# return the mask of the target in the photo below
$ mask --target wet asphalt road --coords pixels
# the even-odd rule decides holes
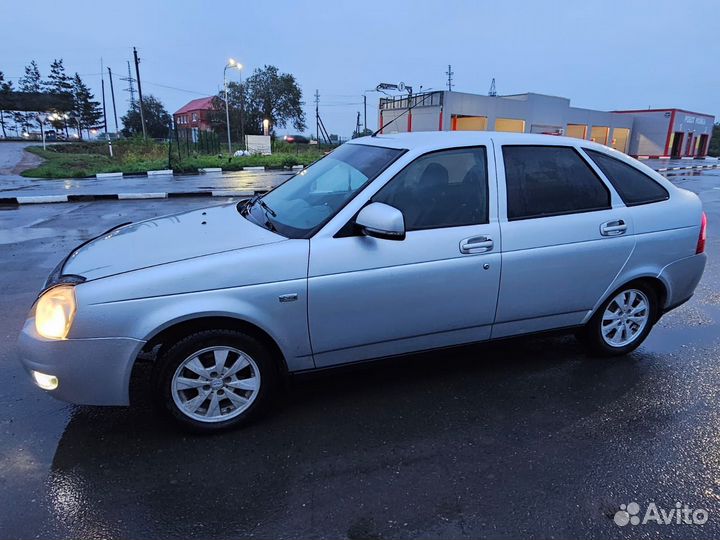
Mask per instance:
[[[708,268],[693,300],[661,320],[644,346],[628,357],[609,360],[588,359],[571,337],[526,338],[379,363],[297,380],[269,417],[245,429],[211,437],[191,437],[178,432],[141,403],[129,409],[76,407],[57,402],[34,388],[16,360],[15,341],[26,312],[48,272],[64,254],[81,241],[117,223],[215,203],[217,199],[44,205],[0,210],[0,364],[3,376],[0,392],[0,538],[226,538],[260,537],[307,538],[443,538],[474,537],[592,538],[715,538],[720,532],[720,170],[672,177],[673,181],[700,194],[709,217]],[[672,509],[677,501],[709,511],[706,525],[615,525],[611,518],[619,506],[633,501]]]

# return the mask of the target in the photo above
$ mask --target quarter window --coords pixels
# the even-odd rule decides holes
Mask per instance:
[[[663,186],[641,171],[615,158],[594,150],[583,149],[597,165],[613,186],[627,206],[632,206],[662,201],[669,199],[669,193]]]
[[[395,207],[402,211],[407,231],[488,223],[488,188],[486,151],[484,147],[475,147],[435,152],[423,156],[415,160],[396,176],[373,197],[373,202],[381,202]]]
[[[585,160],[573,148],[554,146],[531,146],[513,145],[503,147],[507,194],[507,212],[509,220],[516,220],[599,210],[610,208],[610,194],[607,188]]]

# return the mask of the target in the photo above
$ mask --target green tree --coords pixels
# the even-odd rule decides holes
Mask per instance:
[[[289,124],[299,131],[305,130],[305,115],[303,109],[302,92],[293,75],[279,72],[278,67],[265,65],[262,69],[256,69],[244,84],[232,82],[228,83],[228,100],[233,139],[238,140],[242,116],[246,134],[263,134],[263,119],[269,119],[273,134],[276,127],[285,127]],[[224,91],[214,97],[212,122],[216,130],[221,134],[226,134],[225,97]]]
[[[255,69],[254,74],[247,79],[245,96],[248,114],[245,115],[245,124],[262,133],[262,123],[264,119],[269,119],[272,131],[276,127],[285,127],[290,123],[296,130],[301,131],[305,129],[305,115],[303,109],[302,92],[294,76],[290,74],[280,73],[277,67],[265,65],[263,69]]]
[[[709,146],[708,153],[711,156],[720,157],[720,123],[715,123],[713,129]]]
[[[25,67],[25,74],[19,81],[20,90],[24,92],[31,92],[38,93],[42,91],[42,82],[41,77],[37,63],[33,60],[29,65]]]
[[[54,94],[72,94],[73,88],[73,84],[72,80],[66,73],[62,59],[56,59],[51,63],[50,72],[48,76],[48,80],[43,83],[43,87],[45,91]],[[55,129],[64,129],[67,136],[67,122],[64,120],[56,120],[51,123]],[[70,111],[57,111],[56,112],[66,113]]]
[[[239,141],[241,137],[241,103],[245,90],[245,85],[235,82],[229,82],[227,84],[230,123],[232,132],[231,137],[233,141]],[[225,92],[223,91],[213,97],[213,111],[211,111],[210,122],[215,130],[223,140],[226,140],[227,135],[225,104]],[[262,134],[262,127],[259,131],[257,127],[245,125],[245,134]],[[244,115],[247,117],[248,112],[246,100],[244,107]]]
[[[50,69],[50,73],[48,76],[48,80],[42,83],[43,88],[47,92],[55,94],[66,93],[71,93],[73,89],[72,79],[66,73],[62,59],[55,59],[52,63]]]
[[[89,136],[89,128],[97,128],[102,118],[102,110],[99,102],[94,99],[94,95],[76,72],[72,82],[73,108],[70,115],[76,126],[78,132],[78,136],[82,139],[82,130],[85,129]]]
[[[160,100],[151,95],[148,95],[143,98],[143,110],[147,135],[152,138],[164,138],[167,136],[171,117]],[[123,125],[122,133],[127,137],[138,135],[143,133],[139,105],[139,101],[121,118]]]
[[[0,124],[2,131],[3,138],[7,138],[7,130],[10,127],[6,125],[8,121],[13,118],[12,114],[4,110],[0,110]],[[4,94],[12,92],[12,81],[6,81],[5,77],[2,71],[0,71],[0,94]]]
[[[21,92],[36,93],[42,92],[42,82],[40,72],[37,63],[33,60],[29,65],[25,66],[25,75],[19,79],[19,88]],[[25,131],[30,131],[31,127],[37,120],[35,113],[30,112],[26,113],[16,113],[15,116],[16,121],[20,121]]]

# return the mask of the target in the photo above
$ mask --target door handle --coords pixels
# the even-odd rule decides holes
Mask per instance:
[[[601,235],[606,236],[616,236],[624,234],[627,230],[627,225],[624,220],[619,220],[609,221],[600,225],[600,231]]]
[[[459,248],[461,253],[468,254],[480,253],[489,251],[493,249],[493,240],[487,236],[476,236],[474,237],[470,237],[460,241]]]

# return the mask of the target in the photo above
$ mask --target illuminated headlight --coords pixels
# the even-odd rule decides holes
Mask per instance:
[[[67,335],[70,329],[76,310],[76,306],[74,290],[73,286],[62,285],[47,290],[38,300],[35,313],[35,322],[37,333],[48,339],[64,339]]]
[[[59,380],[56,376],[43,373],[35,371],[32,371],[32,375],[35,382],[39,387],[45,390],[53,390],[57,388],[59,384]]]

